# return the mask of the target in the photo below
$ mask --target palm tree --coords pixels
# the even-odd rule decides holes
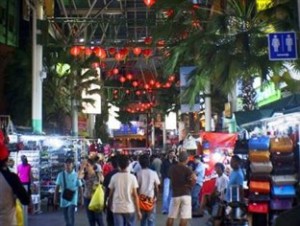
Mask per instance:
[[[256,11],[255,0],[244,0],[246,1],[234,0],[220,1],[212,1],[213,5],[194,5],[186,1],[178,0],[171,4],[169,0],[160,0],[158,7],[165,12],[171,8],[174,11],[172,15],[162,20],[162,24],[156,35],[158,39],[164,39],[169,45],[165,50],[168,54],[166,60],[166,74],[178,72],[180,67],[186,65],[193,65],[197,68],[190,77],[190,85],[185,93],[192,105],[198,92],[205,90],[206,85],[212,84],[213,89],[222,90],[225,95],[229,93],[235,85],[238,80],[247,80],[257,77],[261,77],[263,82],[273,75],[282,75],[284,72],[289,73],[290,69],[283,62],[277,61],[269,61],[268,54],[267,34],[270,32],[297,29],[296,21],[293,20],[291,10],[296,3],[294,1],[284,0],[274,2],[269,9],[262,11]]]

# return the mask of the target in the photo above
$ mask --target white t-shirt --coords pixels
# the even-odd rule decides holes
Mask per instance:
[[[138,188],[138,184],[137,180],[135,176],[127,172],[119,172],[112,176],[109,186],[110,189],[114,189],[112,201],[112,212],[117,213],[133,213],[135,212],[135,208],[134,201],[132,195],[132,193],[133,189],[137,189]]]
[[[225,189],[226,190],[228,186],[229,180],[228,176],[223,173],[220,177],[217,177],[216,181],[215,186],[217,189],[217,191],[221,194],[220,197],[221,200],[224,200],[225,193]]]
[[[154,192],[155,184],[159,185],[160,183],[160,181],[156,171],[150,170],[152,169],[146,168],[148,169],[141,169],[137,174],[137,178],[139,186],[139,194],[143,194],[149,197],[154,197]]]

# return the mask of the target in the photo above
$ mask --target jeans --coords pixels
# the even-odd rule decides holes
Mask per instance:
[[[142,215],[141,224],[139,225],[144,226],[155,226],[155,221],[156,217],[155,219],[156,213],[156,205],[155,205],[152,211],[149,212],[141,211]]]
[[[195,211],[199,209],[200,205],[199,201],[199,197],[201,189],[201,186],[199,184],[195,184],[192,189],[191,195],[192,197],[192,211]]]
[[[165,178],[163,181],[163,193],[162,208],[162,212],[164,213],[168,213],[170,201],[172,196],[172,193],[170,185],[170,178]]]
[[[86,211],[89,223],[90,226],[96,226],[96,223],[99,226],[104,226],[103,216],[103,212],[98,212],[90,211],[88,208],[89,204],[91,200],[92,199],[84,198],[84,204]]]
[[[66,225],[67,226],[74,226],[75,218],[75,205],[71,205],[67,207],[62,207],[64,217]]]
[[[133,226],[137,225],[135,223],[135,213],[113,213],[114,219],[114,225],[119,226]]]

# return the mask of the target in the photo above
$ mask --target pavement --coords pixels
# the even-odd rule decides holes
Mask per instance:
[[[62,212],[59,210],[52,210],[47,211],[42,209],[42,211],[38,214],[30,214],[28,217],[28,226],[65,226]],[[79,208],[75,216],[75,226],[88,226],[88,223],[86,214],[84,209],[83,208]],[[193,218],[190,222],[189,226],[205,226],[209,216],[205,216],[201,218]],[[160,213],[157,213],[156,224],[156,226],[161,226],[165,225],[167,219],[167,215],[164,215]],[[178,220],[174,225],[178,225]],[[139,224],[140,223],[135,224],[138,226]]]

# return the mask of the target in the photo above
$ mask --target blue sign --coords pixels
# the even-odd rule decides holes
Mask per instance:
[[[268,35],[268,36],[269,59],[272,61],[281,60],[293,60],[297,59],[297,44],[296,33],[294,32],[281,32],[279,33],[272,33]]]

